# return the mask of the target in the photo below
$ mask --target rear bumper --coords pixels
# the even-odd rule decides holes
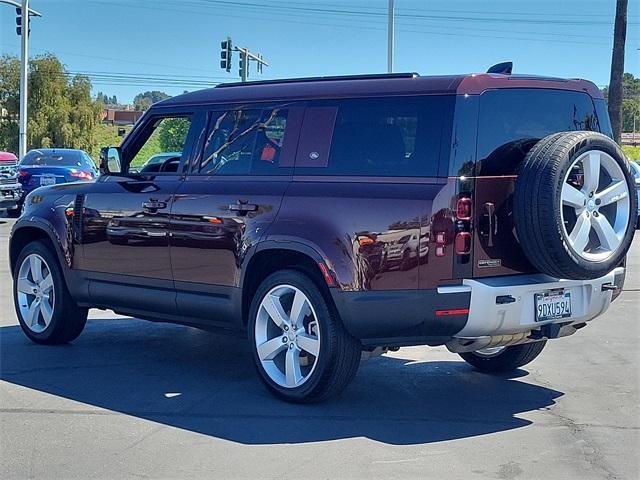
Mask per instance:
[[[620,290],[624,281],[625,268],[618,267],[605,276],[591,280],[560,280],[542,274],[496,277],[479,280],[464,280],[462,286],[440,288],[441,293],[445,293],[447,288],[455,288],[456,292],[461,290],[470,292],[471,298],[469,315],[466,324],[447,345],[453,351],[470,351],[491,346],[515,344],[570,335],[607,310],[612,300],[614,292]],[[537,322],[535,318],[535,306],[534,295],[543,291],[560,288],[571,293],[572,316],[565,318],[561,318]]]
[[[446,286],[431,290],[414,290],[347,292],[331,289],[333,299],[344,324],[348,331],[366,346],[447,345],[451,350],[478,349],[493,344],[513,344],[569,335],[589,321],[605,312],[611,302],[615,288],[622,289],[625,268],[619,267],[602,277],[594,280],[561,280],[542,274],[516,275],[464,280],[462,285]],[[534,293],[559,288],[571,291],[572,317],[535,322]],[[506,300],[512,303],[500,303]]]
[[[21,184],[13,184],[11,185],[5,184],[0,187],[0,209],[13,208],[17,206],[21,198]]]

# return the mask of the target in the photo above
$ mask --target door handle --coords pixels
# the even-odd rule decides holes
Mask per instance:
[[[148,200],[150,201],[146,201],[142,203],[142,205],[143,209],[148,210],[156,210],[163,209],[167,207],[167,203],[162,201],[160,201],[153,199]]]
[[[259,207],[255,204],[250,204],[245,202],[239,201],[237,202],[239,203],[229,205],[228,208],[231,211],[242,213],[246,213],[252,211],[256,211]]]
[[[485,205],[485,209],[487,213],[488,217],[488,241],[487,245],[490,247],[494,247],[494,237],[497,232],[496,231],[495,204],[490,202],[486,202]]]

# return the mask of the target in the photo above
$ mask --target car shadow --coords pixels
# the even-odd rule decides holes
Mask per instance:
[[[356,378],[343,394],[322,404],[304,405],[287,404],[272,397],[261,384],[252,364],[248,344],[242,339],[220,336],[187,327],[126,319],[89,320],[83,334],[72,344],[51,347],[34,344],[27,340],[18,326],[0,327],[0,378],[4,381],[79,402],[207,435],[245,444],[270,444],[312,442],[359,437],[397,445],[418,444],[470,437],[518,428],[532,423],[516,415],[551,406],[562,392],[516,380],[527,372],[519,370],[508,376],[489,376],[476,371],[461,361],[419,362],[383,356],[364,362]]]

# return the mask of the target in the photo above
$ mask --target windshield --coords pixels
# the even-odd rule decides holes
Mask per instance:
[[[83,167],[82,158],[78,152],[57,153],[28,152],[19,164],[22,166],[54,166],[77,167]]]

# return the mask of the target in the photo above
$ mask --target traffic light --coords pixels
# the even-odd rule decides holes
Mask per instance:
[[[243,81],[247,78],[249,73],[248,64],[248,56],[246,50],[242,50],[240,51],[239,60],[239,75],[243,80]]]
[[[30,20],[27,18],[22,16],[22,10],[20,7],[16,7],[16,32],[19,37],[22,33],[23,23],[26,19],[27,23]],[[30,32],[30,25],[27,33],[29,34]]]
[[[227,37],[227,40],[221,42],[221,57],[220,66],[228,72],[232,71],[231,70],[232,56],[232,42],[230,37]]]

